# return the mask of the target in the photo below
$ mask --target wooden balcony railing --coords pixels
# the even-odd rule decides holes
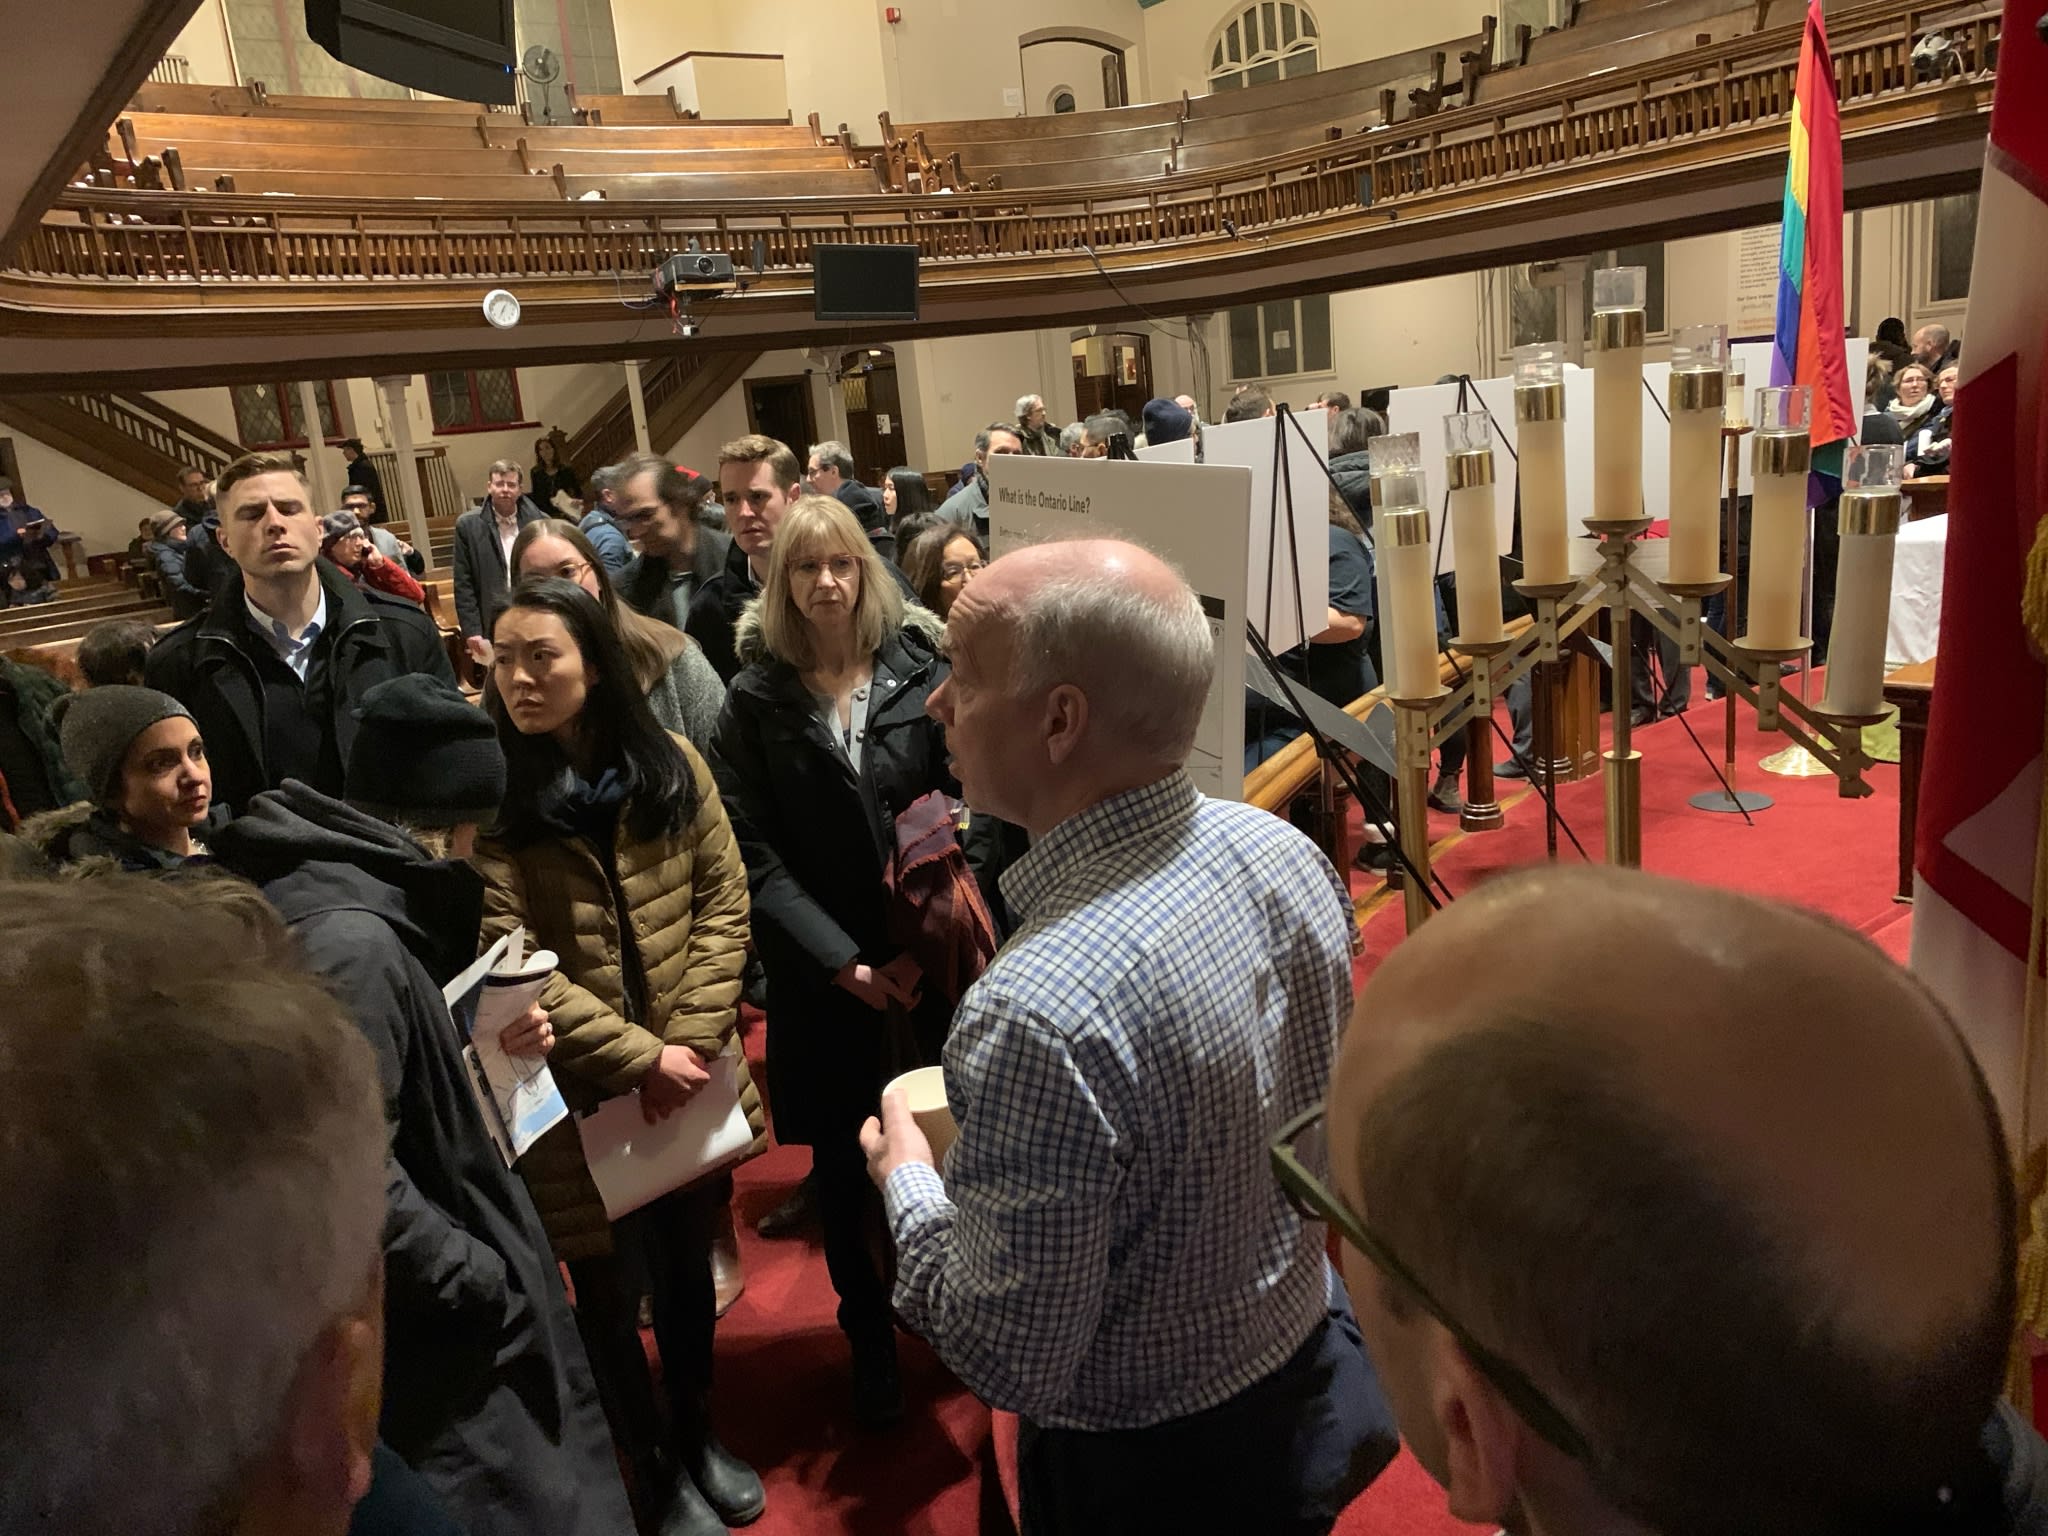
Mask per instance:
[[[1530,195],[1654,170],[1656,156],[1690,147],[1687,167],[1725,156],[1771,152],[1792,111],[1800,28],[1784,27],[1532,95],[1451,111],[1209,173],[1167,176],[1136,184],[1008,192],[676,203],[583,202],[561,205],[422,199],[402,202],[73,187],[3,265],[9,301],[33,309],[38,287],[63,286],[68,303],[101,288],[110,306],[188,305],[195,290],[236,287],[253,302],[293,303],[285,291],[323,285],[377,304],[376,290],[418,304],[435,285],[452,285],[466,302],[478,284],[519,280],[527,296],[589,299],[643,275],[692,236],[748,265],[757,239],[770,286],[804,286],[816,243],[915,244],[931,281],[1028,274],[1036,264],[1074,261],[1083,252],[1135,255],[1202,242],[1242,252],[1239,242],[1312,240],[1372,212],[1418,216],[1512,195]],[[1990,3],[1930,5],[1882,1],[1839,11],[1830,21],[1845,131],[1899,129],[1987,105],[2001,16]],[[1954,41],[1961,69],[1938,81],[1917,80],[1910,58],[1916,41],[1938,27]]]

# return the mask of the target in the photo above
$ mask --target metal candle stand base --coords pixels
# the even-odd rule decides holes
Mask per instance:
[[[1421,877],[1404,883],[1407,929],[1414,932],[1432,910],[1425,886],[1431,875],[1426,805],[1434,750],[1472,720],[1489,718],[1498,694],[1541,661],[1558,661],[1565,642],[1604,608],[1612,615],[1616,688],[1612,748],[1604,754],[1606,858],[1615,865],[1641,864],[1641,754],[1632,748],[1632,723],[1619,690],[1632,671],[1631,614],[1638,614],[1679,645],[1680,666],[1702,665],[1727,691],[1731,704],[1738,697],[1755,709],[1761,729],[1778,731],[1839,781],[1845,799],[1873,794],[1862,773],[1874,761],[1862,751],[1862,727],[1882,717],[1832,716],[1785,691],[1779,660],[1804,655],[1807,645],[1788,651],[1763,649],[1728,640],[1702,623],[1701,601],[1731,583],[1725,574],[1703,583],[1661,585],[1639,570],[1635,555],[1648,520],[1632,519],[1587,526],[1599,536],[1601,566],[1594,574],[1571,583],[1515,585],[1536,609],[1532,626],[1513,641],[1451,646],[1467,667],[1458,685],[1424,698],[1393,700],[1397,716],[1398,836]],[[1693,798],[1692,805],[1704,810],[1759,809],[1771,803],[1767,796],[1714,791]]]

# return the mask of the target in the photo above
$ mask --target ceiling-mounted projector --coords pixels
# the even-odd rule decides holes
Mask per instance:
[[[735,269],[730,256],[724,252],[704,251],[689,251],[671,256],[656,269],[653,278],[653,291],[659,298],[668,299],[679,293],[709,289],[728,289],[735,285]]]

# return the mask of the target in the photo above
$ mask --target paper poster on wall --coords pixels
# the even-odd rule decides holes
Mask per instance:
[[[1432,502],[1440,520],[1445,485],[1443,417],[1459,409],[1457,384],[1396,389],[1390,401],[1390,431],[1419,434]],[[1567,369],[1565,376],[1567,497],[1574,519],[1589,515],[1592,491],[1593,375],[1590,369]],[[1514,530],[1515,464],[1510,451],[1516,444],[1512,378],[1473,381],[1478,400],[1467,407],[1492,413],[1496,457],[1495,511],[1501,550],[1509,551]],[[1649,397],[1644,400],[1642,465],[1645,515],[1657,521],[1668,517],[1669,469],[1669,428],[1661,407],[1667,403],[1669,363],[1652,361],[1643,367]],[[1769,384],[1771,342],[1734,343],[1731,356],[1745,366],[1746,414],[1754,418],[1756,390]],[[1849,376],[1859,412],[1869,344],[1862,338],[1849,338],[1846,350]],[[1739,459],[1739,492],[1750,492],[1750,439],[1744,437]],[[1437,561],[1437,569],[1449,569],[1447,551]]]
[[[1242,799],[1245,600],[1251,497],[1250,474],[1239,468],[999,454],[988,463],[990,542],[994,557],[1048,538],[1081,534],[1130,539],[1175,564],[1201,598],[1215,647],[1216,672],[1187,769],[1197,788],[1216,798]]]
[[[892,419],[889,413],[877,413],[875,420],[877,433],[884,436],[892,434]]]
[[[1779,287],[1781,231],[1778,225],[1770,225],[1740,231],[1735,271],[1735,286],[1729,324],[1731,336],[1742,338],[1770,337],[1774,334],[1776,309]]]

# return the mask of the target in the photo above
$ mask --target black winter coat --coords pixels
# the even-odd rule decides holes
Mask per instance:
[[[459,628],[464,637],[484,636],[496,608],[509,592],[511,584],[505,552],[496,529],[496,519],[487,497],[458,517],[454,533],[453,564],[454,597]],[[517,504],[516,517],[518,528],[554,515],[523,495]]]
[[[329,981],[378,1055],[390,1141],[385,1257],[386,1361],[381,1436],[429,1484],[468,1536],[631,1536],[633,1522],[588,1364],[550,1248],[523,1182],[496,1152],[469,1086],[457,1031],[441,998],[442,988],[476,957],[483,902],[483,879],[465,864],[432,860],[398,830],[295,782],[257,798],[248,813],[218,834],[213,851],[223,864],[258,883],[298,937],[309,966]]]
[[[149,651],[145,665],[146,684],[177,699],[191,711],[206,742],[213,773],[215,803],[241,811],[263,790],[278,787],[265,761],[264,688],[254,657],[266,643],[251,626],[238,569],[201,615],[182,624]],[[345,767],[356,730],[355,710],[374,685],[405,673],[422,672],[455,683],[437,625],[416,605],[371,589],[359,589],[324,559],[315,568],[327,598],[327,630],[319,644],[329,647],[327,662],[337,757]]]
[[[749,612],[740,649],[753,658],[732,684],[713,744],[710,761],[750,878],[753,938],[767,975],[769,1101],[778,1142],[810,1145],[851,1139],[876,1107],[889,1062],[887,1018],[833,983],[834,976],[851,960],[885,965],[902,951],[888,938],[884,878],[897,816],[931,790],[959,791],[947,769],[943,729],[925,713],[925,702],[947,673],[930,633],[908,626],[886,636],[877,654],[862,765],[858,775],[815,712],[814,702],[794,666],[761,655]],[[929,994],[913,1026],[928,1053],[943,1039],[947,1011]]]
[[[665,557],[637,554],[614,579],[618,597],[640,613],[680,629],[686,626],[679,620],[678,605],[686,616],[697,593],[723,571],[733,550],[730,535],[701,525],[697,530],[692,562],[687,572],[674,569]],[[721,672],[721,681],[729,681],[731,673]],[[728,649],[732,626],[726,626]]]

